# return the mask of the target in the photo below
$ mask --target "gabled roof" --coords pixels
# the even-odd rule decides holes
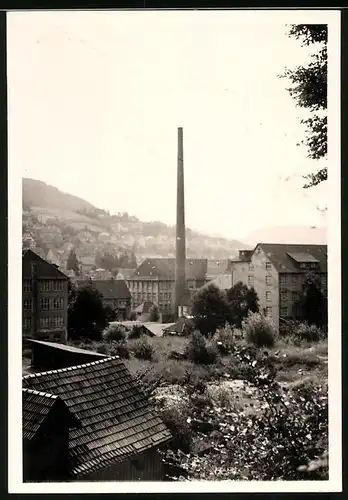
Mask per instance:
[[[291,244],[280,244],[260,243],[256,246],[255,251],[259,247],[262,249],[273,265],[274,265],[278,272],[303,272],[303,271],[296,262],[289,254],[301,254],[302,260],[306,254],[313,263],[313,259],[319,261],[320,265],[320,272],[327,273],[327,245],[313,245]]]
[[[221,274],[222,274],[226,273],[229,267],[229,260],[227,259],[220,259],[216,260],[208,260],[207,263],[207,278],[211,278],[212,279]]]
[[[135,279],[140,277],[150,277],[168,280],[175,280],[175,258],[154,258],[152,259],[145,259],[135,271],[132,277]],[[189,280],[195,279],[196,280],[205,280],[207,273],[207,259],[186,259],[186,279]]]
[[[59,270],[57,266],[40,257],[37,253],[30,249],[26,249],[22,251],[22,275],[24,279],[31,279],[31,271],[32,273],[31,265],[34,264],[36,265],[36,273],[38,278],[41,279],[47,278],[52,279],[63,279],[68,280],[69,278],[64,273]]]
[[[39,373],[23,377],[23,386],[40,391],[47,391],[60,397],[82,422],[82,428],[71,430],[69,440],[69,464],[70,472],[74,475],[83,475],[105,467],[151,448],[163,444],[171,439],[171,434],[157,414],[145,395],[137,385],[122,361],[115,357],[68,368]]]
[[[105,299],[130,299],[131,295],[125,280],[107,279],[109,280],[79,280],[78,283],[79,286],[87,285],[91,285],[95,288],[101,293]]]
[[[34,340],[35,339],[27,339],[30,343],[39,345],[50,348],[59,350],[60,351],[67,351],[73,353],[86,355],[87,354],[94,357],[98,359],[106,357],[106,355],[92,351],[75,347],[75,346],[68,345],[54,342]]]
[[[40,392],[32,389],[22,388],[22,419],[23,439],[31,440],[37,433],[49,415],[56,411],[60,416],[60,421],[62,421],[62,415],[65,414],[67,425],[71,428],[80,426],[80,422],[72,412],[68,408],[64,402],[56,395],[45,392]]]
[[[133,268],[119,268],[118,270],[118,274],[122,275],[124,279],[127,279],[131,277],[134,273],[135,269]]]

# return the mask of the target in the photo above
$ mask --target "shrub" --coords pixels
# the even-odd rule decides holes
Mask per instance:
[[[158,307],[155,305],[154,304],[151,308],[149,317],[149,321],[152,322],[158,322],[160,318],[160,315]]]
[[[188,359],[195,363],[202,364],[207,364],[205,365],[216,363],[218,359],[218,351],[216,347],[213,343],[207,343],[203,335],[200,332],[196,331],[192,335],[190,341],[188,342],[186,354]]]
[[[315,325],[314,324],[310,325],[307,323],[301,323],[295,328],[294,333],[295,338],[302,341],[313,342],[317,342],[325,338],[325,333],[319,328]]]
[[[170,431],[173,437],[173,439],[170,446],[172,450],[181,450],[186,453],[190,452],[192,441],[192,430],[187,417],[182,414],[180,409],[173,407],[163,409],[160,413],[161,418]]]
[[[114,356],[118,356],[123,359],[129,359],[129,349],[127,343],[123,340],[119,340],[121,341],[113,341],[110,348],[110,355]]]
[[[133,341],[131,349],[135,357],[139,359],[148,360],[153,360],[154,358],[155,353],[155,349],[152,343],[150,343],[148,339],[145,337],[146,338],[136,339]]]
[[[105,344],[104,343],[99,345],[98,344],[97,351],[97,352],[101,354],[105,354],[107,355],[109,354],[109,350]]]
[[[126,337],[126,330],[124,326],[120,324],[110,324],[104,331],[102,335],[104,340],[109,341],[120,341],[125,339]]]
[[[254,313],[250,312],[246,320],[244,320],[242,326],[247,342],[253,344],[258,347],[271,347],[274,345],[276,337],[276,330],[274,325],[271,320],[260,313]]]
[[[129,319],[132,321],[134,321],[138,318],[137,317],[136,311],[132,310],[130,313]]]
[[[234,411],[232,402],[232,409],[219,406],[195,405],[198,418],[207,425],[209,436],[209,446],[204,454],[197,453],[192,445],[190,452],[171,454],[170,460],[187,471],[189,480],[195,479],[236,480],[273,480],[328,479],[327,447],[328,419],[328,403],[326,387],[307,384],[301,387],[284,390],[275,380],[277,373],[272,360],[258,349],[253,346],[244,346],[235,350],[235,355],[246,368],[244,373],[248,388],[254,388],[256,400],[260,405],[257,412]],[[321,459],[318,467],[314,471],[312,463]],[[204,439],[206,444],[208,439],[196,434],[194,440]],[[224,394],[222,403],[226,404],[227,400]]]
[[[132,328],[132,329],[128,336],[129,339],[135,339],[140,338],[143,334],[144,336],[144,330],[142,326],[140,325],[134,325]]]
[[[214,336],[213,339],[214,344],[219,352],[222,356],[228,355],[233,352],[233,349],[235,344],[234,331],[230,328],[224,328],[217,331]]]

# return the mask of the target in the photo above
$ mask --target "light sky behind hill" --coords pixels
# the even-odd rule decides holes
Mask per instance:
[[[304,191],[301,175],[317,169],[318,163],[306,159],[306,149],[296,145],[304,136],[304,128],[299,122],[301,111],[285,90],[289,82],[278,78],[286,66],[291,68],[308,60],[308,50],[286,35],[286,23],[301,22],[295,12],[211,12],[39,12],[11,13],[8,18],[9,166],[24,177],[39,179],[112,212],[125,211],[144,220],[160,220],[169,224],[175,224],[177,127],[183,126],[186,209],[186,222],[189,227],[208,233],[241,239],[250,232],[264,226],[291,225],[325,225],[327,217],[315,208],[327,205],[327,185]]]

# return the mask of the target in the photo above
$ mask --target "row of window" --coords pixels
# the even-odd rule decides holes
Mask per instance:
[[[64,289],[64,281],[62,280],[39,280],[39,290],[42,291],[63,291]],[[32,281],[30,280],[24,280],[23,287],[23,291],[26,292],[32,292]]]
[[[299,280],[303,281],[303,275],[301,274],[292,274],[291,277],[292,283],[293,285],[297,285],[299,281]],[[290,280],[290,275],[284,274],[280,274],[280,286],[283,286],[288,284],[288,280]],[[270,275],[266,275],[265,278],[265,282],[266,286],[271,286],[272,284],[272,276]],[[325,275],[321,275],[321,283],[323,287],[327,287],[327,276]],[[250,287],[254,286],[254,276],[250,275],[248,277],[248,286]]]
[[[271,262],[267,261],[265,263],[265,269],[267,270],[271,270],[272,268]],[[254,264],[250,263],[249,264],[249,271],[254,271]]]
[[[61,316],[55,316],[51,317],[41,317],[39,321],[39,328],[42,329],[56,328],[63,327],[64,325],[64,318]],[[27,317],[23,319],[23,325],[24,329],[31,329],[33,324],[32,319],[32,317]]]
[[[288,307],[286,306],[281,306],[279,312],[281,317],[287,317],[288,315]],[[266,307],[265,314],[266,312],[266,316],[272,318],[273,314],[272,311],[272,307]]]
[[[61,297],[55,297],[49,298],[45,297],[41,297],[39,307],[40,305],[40,309],[44,310],[59,309],[63,309],[64,305],[64,299]],[[26,311],[33,311],[33,300],[31,299],[24,299],[23,304],[23,309]]]

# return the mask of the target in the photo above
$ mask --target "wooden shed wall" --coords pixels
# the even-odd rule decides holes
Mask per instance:
[[[164,481],[164,468],[162,460],[156,448],[154,448],[141,454],[132,457],[124,461],[86,475],[75,478],[79,481],[150,481]]]

